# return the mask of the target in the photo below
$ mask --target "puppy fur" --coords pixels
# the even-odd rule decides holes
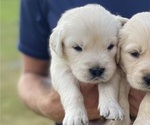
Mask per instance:
[[[129,83],[133,88],[147,92],[142,102],[141,102],[139,110],[138,115],[133,125],[150,125],[150,12],[143,12],[135,15],[127,22],[121,30],[120,33],[120,40],[119,44],[120,52],[120,65],[126,75],[127,80]],[[123,105],[128,105],[127,103]],[[128,109],[127,109],[125,110],[130,110]]]
[[[118,104],[119,76],[116,71],[116,66],[115,57],[117,52],[117,48],[118,38],[117,40],[118,33],[126,19],[112,14],[101,6],[96,4],[92,4],[72,9],[65,12],[60,19],[56,27],[50,37],[50,47],[52,58],[51,66],[51,70],[52,84],[55,89],[60,95],[62,104],[65,111],[65,117],[63,121],[63,125],[83,125],[88,124],[88,118],[84,103],[83,97],[80,91],[80,84],[84,82],[90,84],[97,84],[100,96],[99,101],[98,108],[100,111],[100,115],[108,119],[122,120],[124,116],[124,113],[122,109]]]

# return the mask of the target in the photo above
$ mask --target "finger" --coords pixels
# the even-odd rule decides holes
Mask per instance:
[[[137,109],[139,108],[139,103],[135,97],[131,95],[129,95],[129,104],[133,106]]]
[[[130,110],[131,113],[136,116],[138,112],[139,106],[140,105],[137,101],[135,97],[131,95],[129,95],[129,98]]]
[[[138,90],[134,90],[136,89],[131,88],[129,95],[135,98],[136,100],[141,102],[141,101],[145,95],[145,92]]]
[[[88,84],[84,83],[82,84],[80,84],[81,89],[83,89],[89,91],[97,88],[97,85],[92,84]]]
[[[134,105],[130,104],[130,114],[135,117],[137,116],[138,112],[138,110]]]

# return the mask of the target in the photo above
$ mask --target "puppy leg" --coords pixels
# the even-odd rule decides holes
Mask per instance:
[[[77,81],[74,77],[69,71],[68,73],[67,67],[65,71],[64,69],[64,65],[62,69],[60,68],[55,69],[55,70],[57,73],[56,75],[54,72],[52,73],[53,77],[52,81],[53,85],[56,90],[60,95],[62,104],[64,108],[65,112],[65,117],[63,121],[63,125],[84,125],[88,124],[88,120],[86,110],[84,105],[83,98],[82,94],[81,94],[79,89],[79,85]],[[56,71],[57,69],[61,69],[61,72]]]
[[[150,92],[147,92],[147,93],[141,103],[140,106],[139,110],[138,115],[133,125],[150,125]]]
[[[121,77],[119,95],[119,103],[123,110],[125,114],[125,116],[123,120],[121,121],[113,121],[111,120],[108,125],[130,125],[131,123],[130,119],[129,106],[128,97],[130,88],[129,84],[126,79],[123,79],[126,77]]]
[[[119,103],[123,110],[124,110],[125,114],[125,115],[124,119],[120,122],[122,124],[115,124],[118,125],[130,125],[131,124],[130,117],[130,113],[129,104],[128,97],[130,88],[129,84],[126,79],[123,79],[126,77],[122,77],[120,84],[119,100]]]
[[[100,111],[100,115],[106,118],[106,119],[117,120],[123,120],[124,114],[123,110],[122,109],[119,105],[118,103],[119,87],[120,76],[116,73],[115,73],[111,80],[106,83],[102,83],[98,85],[99,93],[100,97],[99,95],[99,103],[98,108]]]

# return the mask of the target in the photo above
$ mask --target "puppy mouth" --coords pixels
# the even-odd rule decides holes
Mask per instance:
[[[101,82],[105,82],[105,79],[102,77],[96,77],[94,78],[82,79],[83,80],[79,79],[78,80],[82,83],[87,83],[92,84],[90,83],[94,84],[97,84]]]
[[[150,86],[144,86],[146,85],[142,86],[143,87],[139,88],[139,90],[147,92],[148,91],[150,91]]]
[[[96,83],[105,82],[105,81],[104,77],[96,77],[89,79],[88,82],[91,83]]]
[[[146,85],[144,82],[143,85],[142,89],[146,90],[150,90],[150,85]]]

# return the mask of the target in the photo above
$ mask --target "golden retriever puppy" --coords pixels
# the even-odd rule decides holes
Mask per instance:
[[[63,121],[63,125],[84,125],[88,124],[88,119],[86,110],[84,104],[83,97],[80,91],[80,83],[97,84],[100,96],[99,101],[98,108],[100,111],[100,115],[108,119],[122,120],[124,116],[124,113],[121,107],[119,106],[118,101],[119,76],[116,72],[116,65],[115,58],[117,51],[117,45],[118,41],[117,36],[119,31],[126,19],[113,15],[108,11],[101,6],[95,4],[91,4],[85,6],[72,9],[65,12],[60,19],[56,27],[50,37],[50,47],[52,58],[51,66],[51,70],[52,84],[55,89],[60,95],[62,104],[65,111],[65,116]]]
[[[135,15],[127,22],[121,30],[120,33],[120,40],[119,44],[120,50],[120,65],[126,75],[127,80],[132,87],[136,89],[145,91],[147,93],[140,105],[138,115],[133,125],[150,125],[150,12],[143,12]]]

